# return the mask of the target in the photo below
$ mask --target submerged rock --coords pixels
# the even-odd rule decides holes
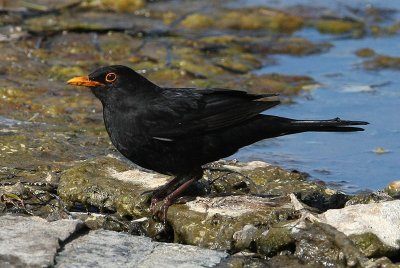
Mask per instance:
[[[377,55],[371,59],[365,60],[362,64],[362,66],[366,69],[370,70],[389,69],[399,70],[400,68],[400,57],[397,57],[385,55]]]
[[[322,19],[324,20],[319,20],[315,22],[315,25],[316,29],[322,33],[336,34],[340,34],[351,33],[355,36],[361,36],[364,32],[364,25],[362,22],[339,19]]]

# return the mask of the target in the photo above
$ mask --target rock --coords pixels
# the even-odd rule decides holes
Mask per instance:
[[[191,29],[199,29],[208,28],[212,26],[213,26],[214,22],[212,18],[206,15],[200,14],[192,14],[188,16],[183,20],[182,19],[181,24],[184,28]]]
[[[365,69],[370,70],[377,70],[386,69],[399,70],[400,68],[400,57],[385,55],[377,54],[379,55],[375,55],[375,57],[369,58],[362,63],[362,65]],[[384,153],[387,151],[383,148],[376,150],[376,153]]]
[[[398,199],[400,196],[400,180],[397,180],[390,182],[385,189],[385,192],[392,197]]]
[[[379,203],[387,201],[392,201],[393,199],[388,193],[381,191],[377,191],[379,192],[368,193],[364,193],[357,195],[354,196],[346,202],[345,206],[349,206],[358,204],[362,204]]]
[[[256,236],[259,232],[259,231],[254,225],[248,224],[250,225],[245,225],[242,230],[236,231],[233,235],[233,240],[235,241],[236,247],[241,248],[249,248],[251,243],[255,240]]]
[[[291,241],[286,232],[270,232],[270,235],[261,235],[274,225],[296,219],[298,215],[294,210],[290,200],[287,196],[291,193],[296,193],[299,199],[316,211],[342,207],[347,197],[316,183],[309,181],[304,175],[297,172],[289,172],[264,162],[255,161],[247,163],[240,163],[225,161],[214,163],[206,169],[205,176],[185,194],[187,200],[189,193],[199,197],[186,202],[178,201],[169,208],[167,216],[168,223],[173,228],[164,232],[162,224],[151,219],[149,209],[149,200],[151,192],[168,181],[170,177],[140,169],[111,156],[85,161],[66,171],[61,175],[58,193],[71,210],[78,210],[82,205],[91,211],[109,212],[107,217],[87,217],[83,215],[78,216],[92,229],[103,228],[147,235],[153,238],[204,247],[236,251],[249,250],[268,255],[278,252]],[[137,221],[140,217],[145,219]]]
[[[174,231],[174,242],[189,244],[215,249],[220,249],[238,251],[249,249],[255,250],[257,247],[256,241],[262,232],[266,231],[270,226],[280,221],[284,221],[294,217],[294,211],[285,199],[271,201],[270,199],[266,198],[247,196],[239,196],[215,197],[214,198],[204,197],[200,197],[183,205],[175,205],[171,207],[168,212],[168,219]]]
[[[297,225],[292,225],[292,237],[295,239],[294,256],[301,260],[301,262],[311,265],[320,265],[323,267],[365,267],[364,265],[368,260],[351,242],[351,241],[348,237],[331,226],[327,224],[317,222],[312,224],[306,222],[295,224]]]
[[[223,252],[204,249],[192,246],[154,242],[149,238],[137,236],[133,236],[123,233],[119,233],[105,230],[90,231],[88,235],[82,236],[67,244],[64,249],[56,258],[57,267],[136,267],[140,268],[151,267],[188,267],[192,268],[199,267],[213,267],[229,254]]]
[[[244,163],[229,161],[220,161],[212,164],[211,173],[207,175],[209,181],[213,181],[211,188],[211,193],[216,194],[249,194],[257,196],[264,196],[285,197],[292,193],[296,194],[297,198],[304,203],[319,210],[324,211],[330,208],[342,208],[349,197],[341,193],[328,188],[323,185],[311,181],[307,179],[307,175],[296,171],[288,171],[276,166],[260,161],[255,161]]]
[[[54,258],[57,252],[65,241],[83,227],[82,221],[76,220],[61,220],[53,222],[48,222],[40,217],[27,217],[8,215],[0,216],[0,267],[46,267],[54,265]]]
[[[283,221],[270,227],[269,229],[256,237],[256,241],[257,251],[269,257],[277,255],[278,253],[293,249],[295,240],[293,236],[293,222],[287,222]]]
[[[374,258],[386,256],[393,257],[395,257],[399,254],[398,249],[388,246],[381,241],[375,234],[371,233],[363,233],[365,234],[360,234],[350,235],[349,237],[365,256]]]
[[[400,249],[399,238],[400,240],[400,200],[394,200],[381,203],[363,204],[348,206],[342,209],[331,209],[320,215],[320,219],[336,228],[340,231],[349,236],[354,235],[364,235],[370,233],[377,237],[384,244],[388,247],[394,249]],[[375,239],[369,239],[370,243],[369,244],[373,243]],[[363,239],[364,245],[369,242]],[[365,247],[374,245],[366,245]]]
[[[358,57],[364,58],[368,58],[374,56],[376,53],[373,49],[369,48],[363,48],[356,50],[355,53]]]
[[[364,30],[365,25],[361,22],[355,21],[348,21],[337,19],[320,19],[322,20],[317,20],[314,25],[317,30],[322,33],[335,34],[339,34],[352,33],[352,35],[356,36],[360,36],[364,34],[365,28]]]
[[[61,198],[72,204],[78,202],[86,206],[94,206],[101,210],[116,211],[119,215],[123,216],[127,215],[135,217],[149,216],[148,205],[148,201],[150,197],[151,191],[168,182],[169,177],[162,175],[138,169],[132,169],[132,166],[120,160],[113,157],[101,157],[96,159],[90,160],[76,166],[64,172],[61,176],[58,192]]]

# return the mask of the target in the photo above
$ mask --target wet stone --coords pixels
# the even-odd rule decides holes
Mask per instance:
[[[315,22],[315,25],[316,29],[322,33],[337,34],[343,34],[350,33],[354,36],[359,36],[363,35],[364,30],[364,26],[362,22],[346,20],[342,20],[326,19],[324,20],[319,20]]]
[[[204,247],[216,249],[225,249],[237,251],[248,249],[255,246],[252,242],[256,240],[258,235],[264,231],[272,224],[294,217],[294,212],[290,205],[282,201],[271,201],[267,198],[244,196],[230,196],[226,197],[204,198],[198,198],[183,205],[176,205],[170,208],[168,215],[169,221],[174,231],[174,238],[175,242],[198,245]]]
[[[69,203],[73,206],[76,201],[86,206],[92,205],[97,207],[101,210],[115,211],[122,216],[127,215],[135,217],[142,217],[148,215],[148,202],[150,197],[151,191],[164,184],[168,181],[168,177],[154,173],[147,172],[137,169],[131,169],[130,165],[115,158],[111,157],[104,157],[89,161],[65,171],[61,176],[58,192],[61,198]]]
[[[345,206],[349,206],[359,204],[364,204],[379,203],[387,201],[392,201],[393,199],[390,194],[387,193],[383,191],[378,191],[380,192],[369,193],[363,194],[359,194],[352,197],[346,202]]]
[[[366,58],[374,56],[376,53],[373,49],[367,48],[361,48],[363,49],[359,49],[354,53],[359,57]]]
[[[389,69],[397,70],[400,69],[400,57],[397,57],[385,55],[376,55],[376,56],[370,59],[365,60],[362,64],[362,66],[366,69],[370,70]]]
[[[399,199],[400,195],[400,180],[397,180],[390,182],[386,188],[385,187],[385,192],[389,195],[394,198]]]
[[[91,211],[94,207],[96,212],[107,213],[106,217],[78,217],[95,229],[100,227],[115,230],[122,230],[134,233],[143,233],[157,239],[173,239],[175,242],[231,251],[251,250],[263,254],[271,254],[287,246],[280,241],[290,241],[285,232],[266,235],[260,235],[276,224],[299,218],[288,197],[289,193],[296,192],[303,202],[321,209],[332,207],[339,207],[343,204],[338,201],[336,192],[325,188],[307,180],[303,175],[286,171],[263,162],[238,163],[221,161],[213,164],[206,172],[205,177],[192,187],[186,194],[186,198],[179,199],[168,209],[167,220],[170,227],[165,230],[150,217],[149,206],[151,192],[168,181],[170,177],[139,169],[116,158],[108,156],[89,160],[70,168],[61,174],[58,193],[70,210],[77,211]],[[171,232],[170,238],[165,238],[164,232]],[[264,242],[272,237],[277,242]],[[191,193],[199,197],[190,197]]]
[[[73,15],[66,13],[60,16],[56,16],[52,14],[29,19],[25,21],[26,28],[30,31],[37,33],[44,32],[51,33],[65,31],[97,31],[101,32],[108,31],[123,31],[128,30],[133,33],[144,32],[144,33],[152,31],[162,32],[167,30],[161,24],[142,16],[136,16],[132,14],[128,14],[124,13],[120,14],[96,11],[90,11],[86,12],[80,12]]]

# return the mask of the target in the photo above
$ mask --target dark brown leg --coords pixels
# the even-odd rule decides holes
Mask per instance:
[[[164,225],[166,225],[167,213],[169,207],[175,199],[182,195],[182,194],[191,184],[197,180],[196,178],[193,178],[188,181],[187,181],[166,197],[164,198],[163,203],[159,210],[155,213],[157,213],[157,217],[164,222]]]
[[[153,213],[155,208],[156,203],[157,203],[165,198],[173,192],[174,192],[174,190],[178,188],[187,181],[187,180],[191,178],[187,176],[177,176],[172,180],[155,191],[151,200],[151,202],[150,209]]]
[[[180,197],[185,190],[194,182],[202,178],[202,170],[191,174],[190,175],[178,176],[171,181],[167,184],[161,187],[153,196],[151,203],[150,209],[153,215],[156,215],[160,219],[164,221],[164,224],[166,224],[166,217],[168,208],[176,198]],[[163,204],[158,210],[156,207],[156,202],[163,200]]]

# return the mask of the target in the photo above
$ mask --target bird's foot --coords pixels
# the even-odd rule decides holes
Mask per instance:
[[[152,212],[153,216],[156,209],[157,204],[160,200],[159,198],[155,197],[154,196],[151,200],[150,207],[149,207],[151,214]]]
[[[176,182],[177,181],[179,182],[178,187],[174,189],[169,189],[169,183],[160,190],[156,191],[153,196],[151,201],[150,208],[151,213],[159,219],[163,221],[165,226],[166,224],[168,207],[171,206],[173,201],[177,199],[192,183],[200,178],[202,174],[199,173],[199,175],[188,180],[177,177],[172,181],[170,183],[174,181],[173,186],[177,187]],[[159,201],[163,200],[161,206],[158,206]]]
[[[171,198],[167,197],[160,202],[159,203],[159,199],[155,198],[152,199],[150,207],[150,210],[153,216],[154,216],[160,220],[166,225],[168,208],[171,206],[172,202]]]

